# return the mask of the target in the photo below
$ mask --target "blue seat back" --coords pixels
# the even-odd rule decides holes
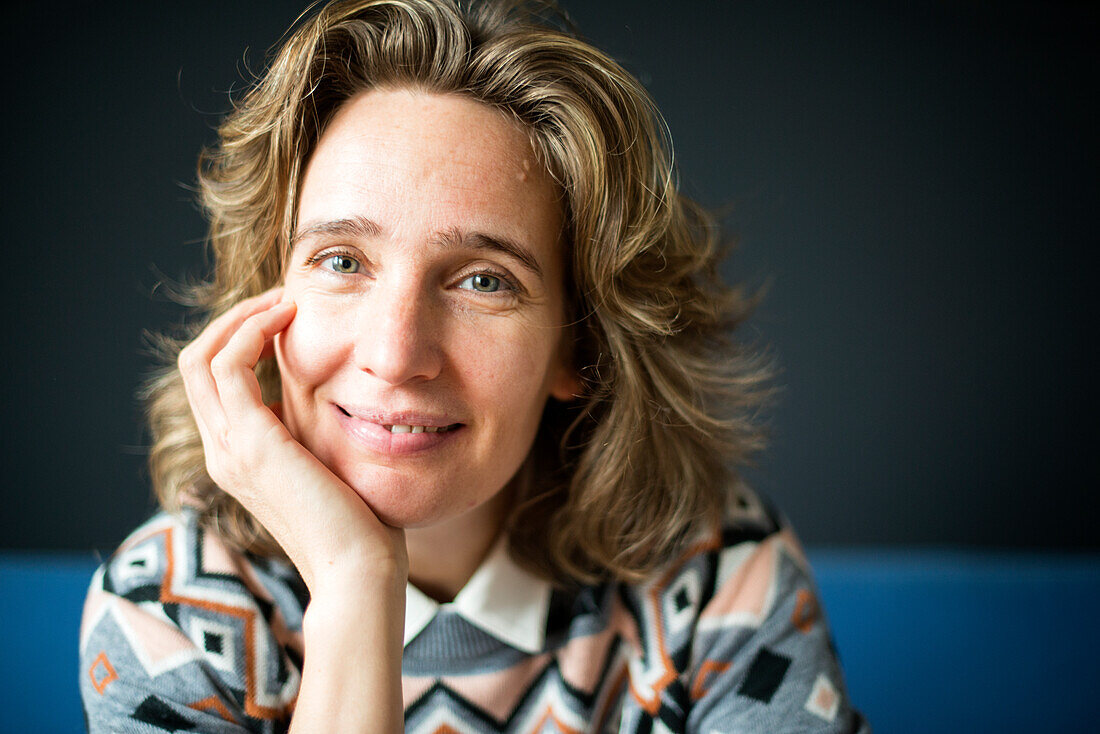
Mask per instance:
[[[971,732],[1096,732],[1094,695],[1100,688],[1100,634],[1095,613],[1100,607],[1100,556],[971,553],[938,551],[810,549],[809,553],[853,699],[879,733],[887,734]],[[0,627],[5,633],[5,662],[0,669],[0,733],[66,734],[84,729],[77,687],[77,667],[78,627],[84,593],[97,561],[89,556],[7,553],[0,553]]]

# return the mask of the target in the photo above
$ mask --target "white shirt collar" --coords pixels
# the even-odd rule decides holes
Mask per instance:
[[[551,591],[550,582],[533,575],[517,565],[508,554],[506,540],[502,537],[453,601],[442,605],[430,598],[410,583],[406,586],[406,601],[404,642],[406,646],[429,624],[441,608],[456,612],[469,622],[509,645],[530,654],[536,654],[542,650]]]

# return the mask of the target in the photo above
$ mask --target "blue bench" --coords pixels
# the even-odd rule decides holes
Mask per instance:
[[[1092,698],[1100,689],[1100,556],[877,549],[843,550],[809,549],[852,697],[880,734],[975,732],[1092,732],[1100,730],[1100,710]],[[85,588],[97,561],[87,556],[8,553],[0,553],[0,624],[4,637],[0,674],[0,734],[58,734],[84,730],[76,682],[78,624]]]

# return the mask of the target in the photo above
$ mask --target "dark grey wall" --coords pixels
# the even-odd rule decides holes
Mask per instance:
[[[1085,264],[1084,251],[1096,245],[1097,163],[1097,16],[1087,3],[882,2],[566,2],[586,35],[618,57],[652,89],[672,129],[684,188],[705,203],[728,211],[725,223],[742,243],[727,272],[756,286],[771,278],[771,293],[745,336],[771,346],[784,368],[785,395],[772,412],[775,444],[751,478],[785,508],[809,543],[928,543],[1097,548],[1095,431],[1093,268]],[[4,208],[2,436],[3,473],[0,545],[11,548],[109,549],[152,507],[142,467],[144,438],[133,394],[149,361],[141,355],[140,331],[176,323],[182,315],[154,290],[161,271],[174,278],[201,271],[203,225],[189,199],[195,159],[247,64],[260,69],[265,51],[297,15],[299,2],[66,3],[9,17],[4,34]]]

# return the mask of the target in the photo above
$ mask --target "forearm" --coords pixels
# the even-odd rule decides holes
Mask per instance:
[[[291,732],[301,733],[322,731],[340,734],[355,732],[390,734],[403,731],[403,707],[401,693],[401,663],[403,638],[405,587],[399,573],[388,579],[364,584],[353,594],[342,590],[338,596],[313,597],[304,617],[305,652],[301,686],[292,721]]]
[[[282,288],[243,301],[211,322],[179,355],[179,366],[202,440],[209,477],[250,511],[284,549],[309,589],[311,601],[303,619],[305,657],[292,726],[294,732],[402,732],[401,667],[405,590],[409,567],[403,530],[383,525],[360,496],[299,442],[279,416],[264,404],[254,368],[297,314],[294,302],[281,302]]]

